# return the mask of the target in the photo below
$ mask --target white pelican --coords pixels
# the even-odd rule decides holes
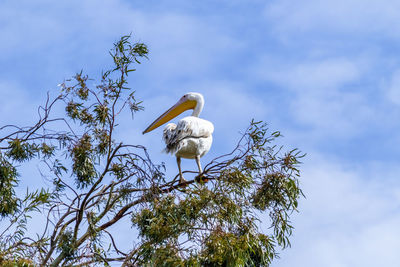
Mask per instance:
[[[183,177],[181,169],[181,158],[195,159],[199,170],[199,175],[203,172],[201,167],[200,158],[206,154],[210,149],[212,142],[212,134],[214,130],[214,127],[212,123],[204,119],[198,118],[204,106],[204,97],[199,93],[195,93],[191,92],[186,94],[173,106],[153,122],[143,133],[144,134],[153,130],[176,117],[183,112],[189,109],[193,109],[192,115],[179,120],[178,125],[171,123],[167,124],[163,132],[163,138],[166,144],[165,152],[170,153],[175,153],[176,158],[179,171],[180,183],[187,181]]]

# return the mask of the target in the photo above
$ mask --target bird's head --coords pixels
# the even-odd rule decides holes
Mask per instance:
[[[160,126],[176,117],[185,111],[191,109],[195,109],[198,104],[201,103],[201,109],[204,102],[204,98],[203,97],[200,93],[190,92],[181,97],[178,102],[165,112],[146,128],[147,129],[143,131],[143,134],[147,133],[159,127]]]

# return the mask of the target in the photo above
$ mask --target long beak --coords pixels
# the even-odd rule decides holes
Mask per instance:
[[[149,126],[143,132],[143,134],[147,133],[157,128],[167,122],[171,120],[183,112],[189,109],[194,109],[197,103],[193,100],[184,100],[180,99],[177,103],[159,117]]]

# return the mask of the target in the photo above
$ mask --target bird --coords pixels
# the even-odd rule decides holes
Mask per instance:
[[[181,168],[181,158],[191,159],[195,158],[200,176],[203,172],[201,165],[200,158],[206,154],[210,149],[213,141],[212,134],[214,130],[214,125],[209,121],[199,118],[199,117],[204,105],[204,98],[201,93],[190,92],[183,95],[178,102],[160,116],[143,131],[143,134],[147,133],[155,129],[168,122],[182,113],[187,110],[193,109],[191,116],[184,117],[177,124],[173,123],[168,123],[163,130],[163,139],[166,144],[165,152],[175,154],[179,172],[180,184],[187,182],[183,176]]]

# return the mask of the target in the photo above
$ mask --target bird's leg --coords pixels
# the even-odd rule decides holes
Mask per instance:
[[[181,158],[179,157],[175,158],[177,159],[177,163],[179,171],[180,181],[179,183],[183,183],[187,181],[183,178],[183,175],[181,169]]]
[[[200,160],[200,156],[198,155],[196,155],[195,160],[196,158],[196,162],[199,170],[199,175],[202,174],[203,171],[201,165]]]
[[[208,181],[207,177],[203,177],[203,171],[201,166],[200,157],[198,154],[195,158],[196,160],[196,161],[199,171],[198,179],[196,179],[197,181],[204,182],[208,182]]]

